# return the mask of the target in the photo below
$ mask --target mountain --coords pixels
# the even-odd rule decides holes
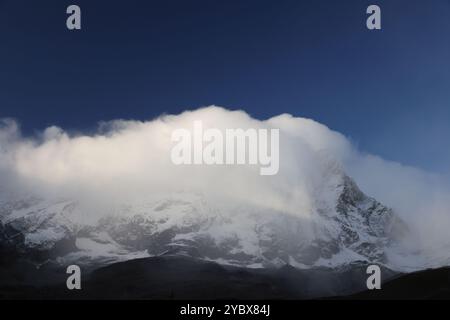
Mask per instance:
[[[388,254],[400,236],[408,233],[408,229],[392,210],[371,197],[365,195],[337,163],[324,157],[322,175],[312,187],[312,202],[306,210],[299,208],[298,212],[285,212],[244,202],[231,203],[214,201],[199,193],[175,192],[169,195],[151,195],[144,201],[131,201],[110,206],[96,219],[83,219],[90,215],[81,202],[70,199],[45,199],[30,195],[1,196],[0,205],[0,251],[10,256],[25,257],[39,264],[49,261],[56,261],[61,264],[70,263],[104,265],[115,262],[150,256],[171,255],[184,255],[222,264],[252,268],[290,266],[302,269],[321,267],[339,268],[355,262],[382,264],[391,267]]]

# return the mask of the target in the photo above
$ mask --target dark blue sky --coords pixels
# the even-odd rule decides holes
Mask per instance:
[[[361,149],[394,160],[439,172],[450,172],[450,7],[449,0],[404,0],[376,1],[354,0],[290,0],[198,0],[122,1],[42,0],[38,1],[0,0],[0,117],[13,117],[19,120],[27,134],[53,124],[75,130],[91,130],[98,121],[118,118],[146,120],[162,113],[176,113],[186,109],[213,104],[245,110],[256,118],[265,118],[285,112],[317,120],[353,139]],[[77,3],[82,9],[82,31],[66,30],[66,6]],[[368,4],[378,4],[382,10],[382,31],[368,31],[365,25]]]

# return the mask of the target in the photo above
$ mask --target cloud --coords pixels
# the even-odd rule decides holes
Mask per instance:
[[[420,238],[423,246],[434,247],[450,243],[450,237],[447,231],[450,226],[450,194],[447,182],[440,176],[361,152],[344,136],[315,121],[284,114],[262,121],[253,118],[243,111],[233,111],[214,106],[174,115],[165,115],[146,122],[119,120],[101,123],[95,135],[71,135],[57,127],[49,127],[35,137],[22,137],[18,123],[8,118],[0,121],[0,168],[1,190],[3,194],[30,193],[45,197],[65,197],[85,200],[96,205],[143,199],[152,195],[185,191],[201,193],[212,199],[226,198],[228,202],[246,203],[307,218],[315,208],[318,188],[322,188],[330,162],[338,162],[367,194],[392,207],[407,222]],[[201,120],[205,128],[217,128],[223,130],[231,128],[275,128],[280,129],[280,170],[276,176],[259,176],[259,167],[253,165],[215,166],[176,166],[171,162],[170,153],[172,147],[171,134],[175,129],[184,128],[190,130],[195,120]]]

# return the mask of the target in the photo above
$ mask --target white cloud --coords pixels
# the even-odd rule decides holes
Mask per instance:
[[[450,194],[447,183],[440,177],[415,168],[384,160],[376,156],[362,153],[356,149],[346,137],[315,121],[283,114],[264,121],[254,119],[242,111],[230,111],[217,107],[209,107],[174,115],[166,115],[147,122],[119,120],[100,124],[97,135],[70,135],[60,128],[54,127],[47,128],[37,137],[28,138],[22,137],[17,123],[11,120],[2,120],[0,124],[0,173],[2,192],[30,192],[46,196],[60,196],[78,199],[88,199],[93,203],[124,201],[133,198],[143,198],[156,192],[163,193],[187,190],[213,197],[220,195],[232,200],[241,201],[305,217],[309,215],[313,206],[314,193],[324,176],[323,155],[336,159],[367,194],[394,208],[399,215],[416,231],[425,246],[450,244],[450,236],[447,231],[450,226]],[[259,166],[175,166],[170,160],[172,130],[183,128],[191,129],[195,120],[201,120],[205,128],[212,127],[224,130],[228,128],[280,128],[280,172],[274,176],[259,176]]]

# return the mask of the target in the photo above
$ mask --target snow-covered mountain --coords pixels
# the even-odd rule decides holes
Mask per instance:
[[[70,199],[45,199],[29,196],[25,197],[3,196],[0,205],[0,241],[2,249],[39,260],[54,259],[61,262],[91,263],[96,262],[106,263],[138,257],[167,254],[182,254],[226,264],[250,267],[278,266],[288,264],[300,268],[307,268],[321,266],[336,267],[359,261],[378,263],[389,266],[389,251],[396,246],[397,239],[408,232],[408,228],[391,209],[363,193],[352,179],[346,175],[341,167],[333,161],[326,161],[324,173],[318,184],[313,187],[314,202],[311,210],[297,214],[282,212],[246,203],[223,204],[209,200],[200,193],[178,192],[168,195],[150,195],[146,201],[133,201],[111,207],[96,220],[87,222],[80,218],[86,215],[83,205]]]

